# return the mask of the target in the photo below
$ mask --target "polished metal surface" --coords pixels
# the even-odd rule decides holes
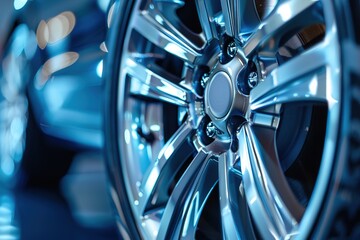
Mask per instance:
[[[334,145],[338,136],[341,94],[339,45],[332,2],[326,1],[265,1],[261,14],[254,1],[200,1],[195,2],[201,33],[182,28],[182,18],[165,12],[163,2],[136,1],[126,34],[120,68],[118,98],[118,130],[121,173],[125,180],[126,193],[131,204],[136,226],[143,238],[156,239],[183,238],[192,239],[200,236],[203,222],[212,216],[209,212],[217,212],[215,223],[220,235],[226,239],[251,238],[258,236],[265,239],[287,239],[310,232],[308,223],[320,208],[335,155]],[[292,104],[308,107],[324,106],[327,116],[322,123],[326,128],[322,156],[318,160],[320,165],[313,191],[307,204],[303,204],[286,172],[283,162],[286,154],[283,145],[288,145],[297,137],[289,119],[285,113]],[[326,27],[323,38],[308,47],[300,41],[299,32],[309,26],[321,23]],[[172,113],[167,110],[170,104],[175,109],[174,120],[169,120]],[[166,1],[166,6],[179,7],[178,1]],[[308,127],[299,130],[304,137],[310,136]],[[177,71],[169,64],[163,64],[174,60]],[[227,48],[225,43],[230,36],[233,41]],[[209,70],[196,74],[204,66]],[[176,126],[176,130],[170,131],[168,126]],[[197,82],[201,88],[192,83]],[[300,155],[294,151],[293,155]]]

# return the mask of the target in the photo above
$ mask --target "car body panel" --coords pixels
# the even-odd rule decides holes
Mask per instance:
[[[31,109],[34,113],[37,122],[43,132],[52,137],[84,147],[97,148],[102,147],[103,138],[102,133],[103,82],[101,77],[102,73],[102,60],[105,53],[100,47],[105,38],[106,30],[106,20],[103,6],[105,1],[88,0],[74,1],[61,1],[53,0],[49,1],[38,0],[27,2],[21,9],[17,10],[11,20],[12,24],[7,24],[13,28],[24,23],[32,33],[33,38],[29,37],[26,41],[31,48],[36,48],[33,56],[29,56],[28,62],[30,67],[27,77],[28,95]],[[11,29],[7,32],[11,33]]]

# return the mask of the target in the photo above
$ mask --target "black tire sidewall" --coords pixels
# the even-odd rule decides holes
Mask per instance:
[[[341,110],[339,134],[337,142],[336,160],[333,166],[331,178],[320,214],[312,231],[312,237],[320,239],[360,239],[360,194],[359,190],[360,182],[360,161],[358,152],[360,151],[360,140],[355,131],[356,127],[360,121],[360,103],[359,98],[355,93],[354,89],[360,89],[360,75],[353,72],[349,66],[349,61],[355,61],[360,62],[360,59],[353,59],[346,46],[353,45],[360,49],[360,43],[356,41],[355,37],[358,33],[360,25],[355,20],[353,13],[359,10],[360,3],[355,1],[333,0],[335,11],[340,48],[341,48],[341,63],[342,83],[341,96]]]
[[[121,141],[118,133],[120,133],[118,122],[123,120],[118,116],[119,80],[120,68],[124,41],[127,33],[127,27],[135,2],[134,0],[122,1],[117,0],[111,2],[110,7],[113,7],[111,23],[106,41],[108,52],[104,62],[104,74],[106,98],[105,103],[104,127],[105,133],[105,153],[108,176],[110,183],[110,193],[113,200],[115,211],[120,221],[118,221],[120,234],[124,237],[126,236],[132,239],[140,239],[139,232],[135,223],[135,218],[131,210],[131,206],[128,198],[124,179],[121,172],[121,159],[119,146]]]

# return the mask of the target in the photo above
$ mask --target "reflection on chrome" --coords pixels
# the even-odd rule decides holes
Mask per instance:
[[[103,60],[101,60],[98,64],[96,70],[97,75],[101,78],[103,73]]]
[[[283,4],[279,6],[277,12],[281,18],[283,22],[285,22],[289,20],[291,18],[292,14],[292,10],[290,6],[291,5],[285,4]]]
[[[107,53],[108,51],[107,47],[105,42],[103,42],[100,44],[100,48],[103,52]]]
[[[17,225],[15,218],[15,204],[13,196],[3,190],[0,190],[0,240],[11,240],[20,239],[20,231]]]
[[[53,44],[67,37],[73,30],[75,26],[76,20],[74,13],[70,11],[65,11],[47,21],[43,20],[39,23],[37,30],[37,36],[38,46],[43,49],[49,44]]]
[[[205,202],[203,202],[203,205],[201,205],[200,200],[200,195],[199,191],[196,191],[191,201],[189,208],[189,210],[185,219],[184,227],[182,231],[182,237],[184,237],[188,236],[188,230],[190,230],[190,224],[194,224],[193,225],[197,223],[200,217],[201,211]]]
[[[53,57],[46,61],[42,67],[38,71],[35,83],[35,85],[38,89],[43,87],[51,76],[53,74],[56,72],[68,67],[72,65],[78,60],[79,56],[79,54],[75,52],[65,52],[67,53],[60,54]]]
[[[109,28],[110,28],[113,16],[113,13],[116,2],[114,2],[110,8],[108,12],[107,20],[107,24]]]
[[[318,91],[318,81],[317,77],[313,77],[313,78],[310,82],[309,87],[309,91],[311,95],[316,95]]]

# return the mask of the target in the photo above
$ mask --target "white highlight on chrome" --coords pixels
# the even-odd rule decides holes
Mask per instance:
[[[98,64],[96,70],[97,75],[101,78],[103,73],[103,60],[101,60]]]

